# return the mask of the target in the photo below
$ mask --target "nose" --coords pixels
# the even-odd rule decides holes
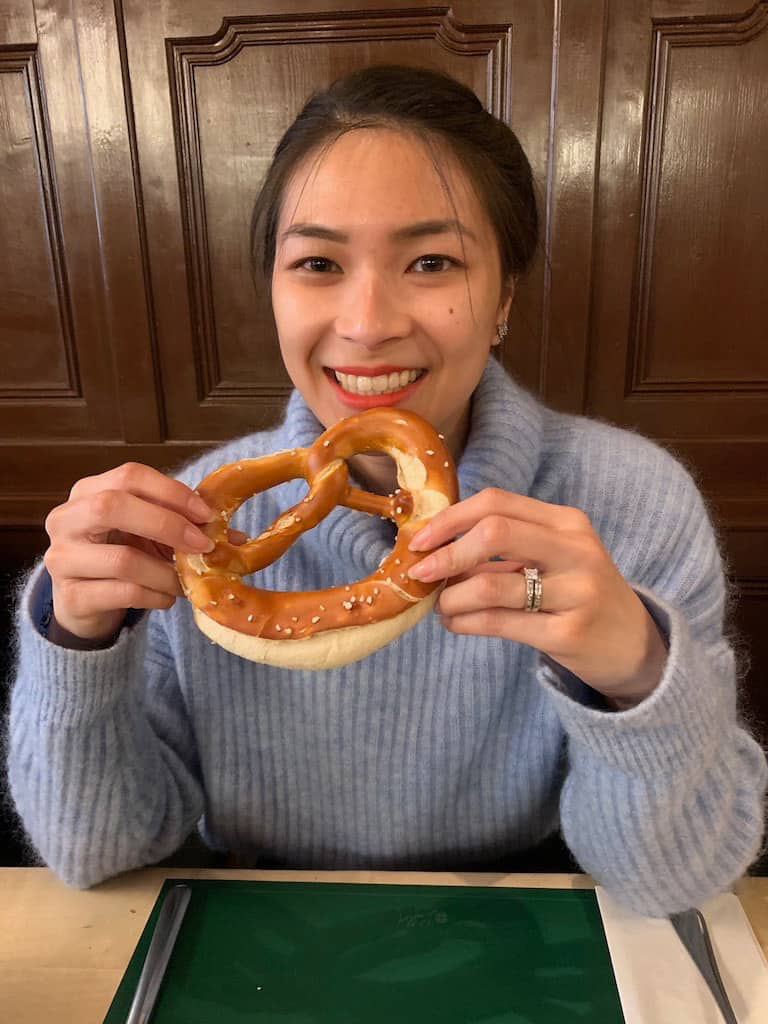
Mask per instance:
[[[340,299],[341,305],[335,321],[335,330],[340,337],[364,346],[373,347],[389,340],[402,338],[410,332],[411,320],[392,282],[388,282],[382,275],[372,271],[365,271],[351,277]]]

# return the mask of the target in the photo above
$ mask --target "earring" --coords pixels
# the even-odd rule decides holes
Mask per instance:
[[[497,339],[495,344],[499,344],[504,341],[508,333],[508,324],[505,320],[496,325],[496,335]]]

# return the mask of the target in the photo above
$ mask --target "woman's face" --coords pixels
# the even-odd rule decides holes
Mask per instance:
[[[443,160],[442,171],[450,191],[449,196],[425,148],[409,136],[389,129],[352,130],[339,138],[322,156],[312,155],[298,169],[284,194],[277,236],[271,297],[283,359],[291,378],[325,428],[341,418],[373,406],[388,405],[415,410],[446,436],[456,456],[465,442],[471,396],[482,374],[498,323],[507,316],[512,290],[502,288],[498,247],[491,225],[465,174],[454,159]]]

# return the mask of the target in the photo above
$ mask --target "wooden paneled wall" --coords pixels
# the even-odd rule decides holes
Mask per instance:
[[[268,304],[252,285],[248,262],[249,209],[275,142],[310,89],[351,68],[386,60],[446,69],[473,87],[490,110],[513,124],[534,166],[543,220],[542,248],[532,273],[520,288],[503,359],[520,380],[557,408],[597,416],[646,433],[673,449],[696,474],[716,516],[736,598],[733,627],[752,656],[746,696],[753,714],[768,725],[768,290],[768,198],[764,175],[768,144],[768,3],[745,0],[604,0],[589,4],[512,0],[460,0],[449,7],[423,3],[388,8],[382,0],[291,1],[235,0],[3,0],[0,17],[0,571],[18,572],[46,547],[42,521],[77,479],[133,458],[167,470],[206,446],[275,421],[287,391]]]

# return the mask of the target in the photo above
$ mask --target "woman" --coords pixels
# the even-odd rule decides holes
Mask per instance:
[[[472,92],[440,74],[403,68],[372,68],[347,76],[309,102],[280,144],[253,213],[253,253],[270,290],[283,359],[295,386],[282,425],[208,452],[174,479],[133,464],[79,482],[46,522],[52,544],[21,599],[19,672],[12,701],[10,777],[16,804],[41,855],[64,879],[80,887],[167,855],[198,825],[207,844],[249,862],[314,867],[482,867],[534,846],[559,827],[580,865],[632,907],[652,915],[682,909],[727,886],[746,869],[760,847],[766,764],[758,745],[736,722],[734,655],[723,635],[725,591],[721,561],[704,503],[688,472],[658,446],[627,431],[548,409],[511,380],[489,353],[504,336],[516,283],[535,253],[537,221],[530,169],[513,133],[484,111]],[[323,428],[356,410],[380,403],[413,409],[444,433],[457,461],[462,501],[437,516],[419,538],[419,578],[448,580],[433,617],[360,663],[322,672],[287,671],[243,661],[210,644],[195,628],[168,556],[171,548],[203,552],[210,543],[196,526],[211,517],[192,487],[222,462],[311,443]],[[339,507],[259,579],[267,589],[321,589],[366,575],[393,543],[392,524]],[[237,526],[251,536],[302,495],[295,481],[255,498],[240,510]],[[383,494],[393,488],[392,462],[369,452],[353,460],[357,481]]]

